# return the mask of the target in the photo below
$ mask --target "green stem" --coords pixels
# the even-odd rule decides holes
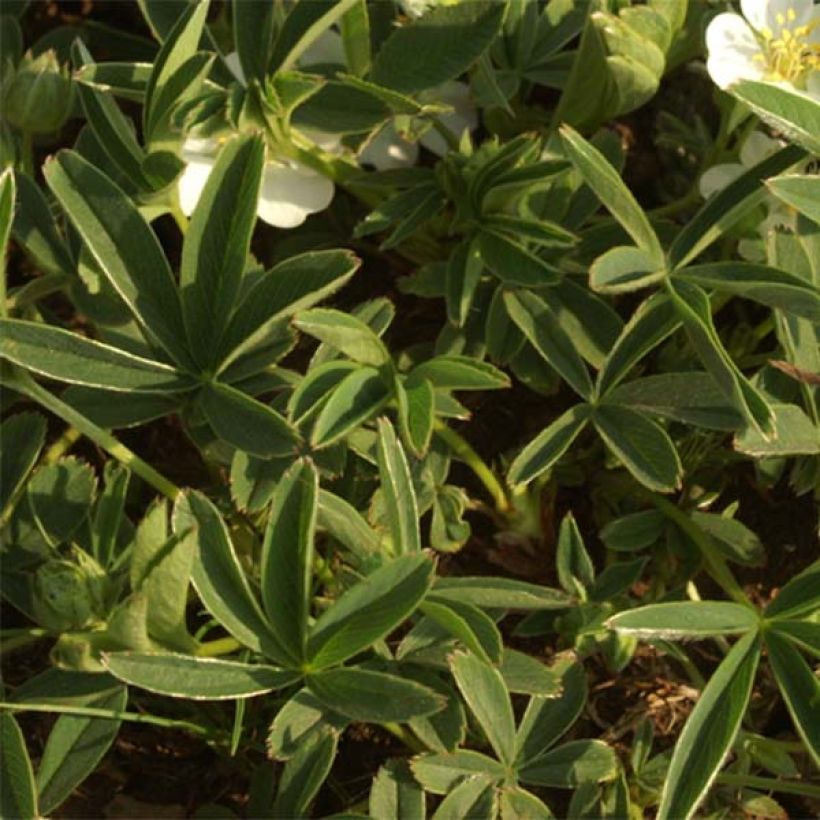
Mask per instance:
[[[200,644],[195,651],[195,655],[199,657],[214,657],[231,654],[242,648],[242,644],[232,637],[224,637]]]
[[[485,487],[493,499],[497,511],[502,514],[508,513],[511,507],[510,502],[503,487],[493,472],[466,440],[440,420],[436,420],[434,429],[436,433],[452,450],[454,455],[460,459],[470,468]]]
[[[181,493],[181,489],[159,473],[107,431],[99,427],[37,383],[24,371],[14,369],[13,378],[8,380],[9,386],[21,392],[75,428],[162,494],[174,502]]]
[[[92,707],[72,706],[57,704],[37,704],[0,702],[0,711],[21,712],[53,713],[64,714],[81,717],[97,718],[155,725],[166,728],[181,729],[209,739],[215,739],[216,735],[213,731],[205,727],[187,721],[161,717],[150,714],[111,710]]]
[[[799,795],[814,798],[820,798],[820,786],[792,781],[785,781],[774,778],[726,773],[717,775],[716,781],[723,785],[751,788],[782,793]]]
[[[752,604],[730,571],[723,556],[718,553],[708,535],[697,526],[686,513],[664,498],[653,493],[647,493],[648,497],[657,508],[687,534],[694,543],[699,547],[708,573],[733,600],[749,607],[754,608]]]

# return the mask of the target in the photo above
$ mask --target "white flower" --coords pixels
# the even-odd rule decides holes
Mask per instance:
[[[333,182],[310,168],[293,161],[269,161],[265,163],[258,201],[257,213],[260,219],[273,226],[283,228],[292,228],[301,225],[309,214],[324,210],[330,203],[334,194]],[[181,209],[188,217],[192,214],[216,161],[219,145],[216,140],[188,138],[183,145],[182,157],[187,164],[178,182],[178,189]]]
[[[415,18],[420,17],[433,7],[440,6],[456,5],[463,0],[398,0],[403,11],[408,17]]]
[[[439,121],[459,138],[465,129],[472,131],[478,126],[478,118],[477,111],[470,98],[470,88],[465,82],[449,81],[436,88],[422,92],[419,96],[419,101],[423,103],[439,102],[451,106],[453,110],[438,116]],[[380,170],[410,166],[416,163],[418,155],[418,146],[414,143],[404,139],[391,121],[374,138],[369,141],[359,155],[361,163],[369,164]],[[432,127],[421,136],[419,142],[434,154],[442,157],[447,153],[448,145],[443,136]]]
[[[743,79],[787,84],[820,99],[820,5],[815,5],[813,0],[740,0],[741,15],[728,12],[717,15],[710,23],[705,34],[708,51],[707,70],[714,81],[722,90]]]

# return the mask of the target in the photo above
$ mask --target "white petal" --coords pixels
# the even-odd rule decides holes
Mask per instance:
[[[434,4],[434,0],[399,0],[399,2],[403,11],[408,17],[417,18],[421,16]]]
[[[204,188],[215,162],[214,158],[201,157],[188,162],[178,181],[178,190],[181,209],[186,216],[190,216],[193,212]]]
[[[219,148],[219,144],[216,139],[206,138],[188,137],[183,144],[181,151],[182,159],[187,162],[202,161],[207,161],[209,157],[213,160],[218,152]]]
[[[346,58],[341,34],[329,28],[315,41],[310,45],[298,60],[299,67],[321,64],[333,64],[346,65]]]
[[[745,170],[743,166],[737,163],[727,163],[713,166],[706,171],[700,178],[698,184],[699,191],[702,197],[706,199],[722,190],[741,175]]]
[[[378,170],[385,170],[413,166],[417,160],[419,151],[418,145],[403,139],[397,132],[392,122],[386,126],[374,137],[367,144],[359,154],[360,163],[371,165]]]
[[[337,155],[343,153],[343,148],[341,138],[338,134],[334,134],[311,128],[303,127],[299,129],[302,134],[324,151]]]
[[[752,30],[740,16],[732,13],[725,13],[717,16],[710,23],[706,32],[706,41],[709,53],[707,64],[707,69],[714,82],[723,90],[740,79],[763,79],[766,65],[759,45]]]
[[[792,29],[809,21],[813,11],[813,0],[740,0],[741,11],[753,28],[759,31],[779,35],[783,28]]]
[[[777,151],[782,146],[779,142],[771,138],[759,131],[754,131],[747,138],[740,149],[739,156],[741,164],[746,168],[750,168],[759,163]]]
[[[259,199],[257,213],[262,220],[276,227],[287,228],[295,227],[303,223],[309,214],[320,211],[327,207],[333,198],[334,188],[333,182],[314,171],[298,163],[269,163],[264,167],[262,186]]]
[[[820,70],[814,70],[809,73],[806,82],[806,93],[820,103]],[[818,30],[820,30],[820,26],[818,26]]]
[[[226,65],[231,72],[241,83],[245,84],[246,80],[240,61],[238,53],[235,51],[224,56],[224,61]]]

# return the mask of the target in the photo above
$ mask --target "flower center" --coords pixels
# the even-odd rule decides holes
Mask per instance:
[[[757,32],[762,50],[757,59],[765,63],[768,71],[773,79],[788,82],[798,86],[803,86],[809,73],[814,70],[820,70],[820,43],[810,42],[813,30],[820,24],[820,20],[815,19],[805,25],[795,26],[797,17],[793,8],[789,8],[785,13],[779,13],[776,18],[779,32],[766,28]]]

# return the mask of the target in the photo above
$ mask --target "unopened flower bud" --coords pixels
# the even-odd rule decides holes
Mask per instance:
[[[49,50],[36,57],[26,54],[7,86],[3,108],[8,122],[25,132],[38,134],[54,132],[60,128],[70,114],[73,97],[73,85],[67,68],[60,66],[55,51]]]

